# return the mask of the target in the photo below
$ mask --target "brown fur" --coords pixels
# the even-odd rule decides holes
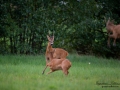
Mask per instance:
[[[46,65],[51,69],[50,72],[47,73],[49,74],[53,72],[58,70],[62,70],[65,75],[68,75],[69,72],[68,71],[71,66],[71,62],[67,59],[53,59]]]
[[[115,25],[111,20],[110,22],[110,17],[106,23],[106,27],[108,34],[108,45],[110,48],[110,38],[113,38],[114,39],[113,44],[113,46],[116,46],[116,39],[119,38],[120,38],[120,25]],[[113,34],[110,34],[111,33]]]
[[[65,75],[68,75],[69,72],[68,71],[71,66],[71,62],[67,59],[53,59],[53,55],[50,51],[49,55],[48,53],[50,61],[46,64],[45,70],[44,68],[43,73],[44,75],[44,72],[48,66],[50,69],[50,71],[46,74],[49,74],[53,72],[58,70],[62,70]]]
[[[46,66],[43,71],[43,75],[46,69],[48,65],[49,66],[51,70],[49,73],[54,72],[52,71],[61,70],[59,69],[60,67],[62,71],[63,69],[63,71],[67,76],[68,72],[69,67],[70,69],[71,64],[69,60],[65,58],[68,56],[68,52],[66,50],[59,48],[52,48],[52,45],[54,40],[54,36],[51,37],[47,36],[49,42],[48,43],[45,55],[46,59]],[[70,67],[67,66],[68,64],[69,66]]]
[[[51,52],[53,55],[53,59],[64,59],[68,56],[68,52],[66,50],[59,48],[52,48],[52,45],[54,41],[54,36],[51,37],[47,36],[49,42],[48,43],[45,55],[46,59],[46,63],[48,63],[50,59],[49,58],[49,53]]]

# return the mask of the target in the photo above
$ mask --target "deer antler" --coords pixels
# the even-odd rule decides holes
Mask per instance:
[[[53,41],[54,39],[54,30],[53,32]]]

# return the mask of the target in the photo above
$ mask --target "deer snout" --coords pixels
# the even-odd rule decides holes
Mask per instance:
[[[53,45],[53,43],[50,44]]]

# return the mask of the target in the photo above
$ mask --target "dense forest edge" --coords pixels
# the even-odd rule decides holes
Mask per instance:
[[[107,19],[110,17],[111,20],[114,20],[114,24],[119,24],[120,22],[120,13],[119,15],[120,9],[120,0],[112,1],[114,0],[1,0],[0,3],[0,54],[4,55],[9,54],[21,54],[32,55],[41,54],[45,53],[47,42],[47,37],[45,37],[49,34],[53,35],[54,33],[55,38],[53,47],[57,47],[62,48],[66,50],[70,53],[84,54],[91,55],[95,55],[110,58],[110,57],[115,58],[120,58],[120,41],[118,38],[117,41],[116,46],[113,46],[113,40],[111,39],[111,45],[110,49],[107,45],[107,41],[108,37],[107,33],[105,20],[104,17]]]

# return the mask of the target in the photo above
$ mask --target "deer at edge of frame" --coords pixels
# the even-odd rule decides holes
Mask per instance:
[[[110,38],[113,38],[114,39],[113,44],[113,46],[116,46],[116,39],[120,38],[120,24],[116,25],[112,22],[114,21],[111,21],[109,17],[108,21],[107,22],[105,17],[106,24],[106,28],[108,35],[108,45],[110,48]],[[112,33],[112,34],[111,35],[111,33]]]

